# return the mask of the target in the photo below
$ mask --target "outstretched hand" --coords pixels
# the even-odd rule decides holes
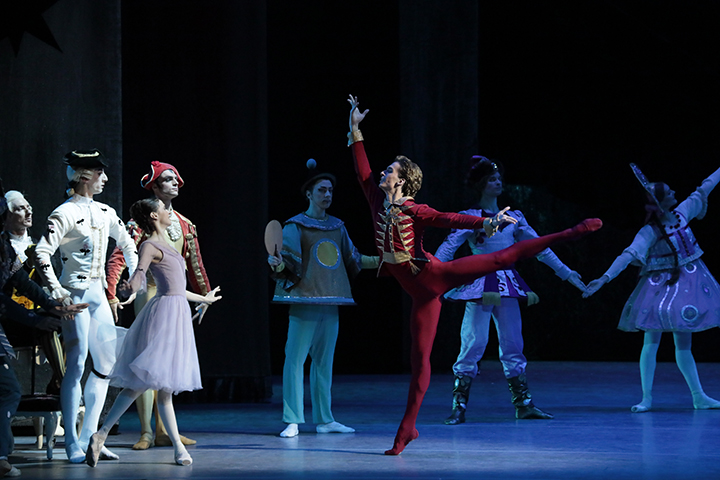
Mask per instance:
[[[596,293],[607,281],[605,276],[599,278],[590,282],[587,286],[586,292],[582,295],[585,299]]]
[[[74,320],[75,315],[80,313],[86,309],[90,305],[87,303],[83,303],[79,304],[70,304],[52,308],[52,313],[60,317],[64,320]]]
[[[490,225],[495,229],[506,223],[516,224],[518,220],[513,217],[506,214],[506,213],[511,207],[507,206],[490,219]]]
[[[220,291],[220,287],[218,286],[203,297],[203,301],[197,305],[195,309],[196,311],[191,320],[198,319],[198,325],[201,323],[210,305],[222,298],[223,297],[216,294]]]
[[[567,279],[568,282],[580,290],[581,292],[586,293],[587,291],[587,286],[581,281],[581,277],[577,272],[573,271],[572,271]]]
[[[369,111],[368,109],[361,113],[359,109],[359,102],[357,97],[350,95],[348,101],[351,105],[350,120],[349,125],[351,131],[356,130],[360,122],[362,121]]]

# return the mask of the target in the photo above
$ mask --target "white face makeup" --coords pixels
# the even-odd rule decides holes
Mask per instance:
[[[179,181],[177,176],[173,170],[169,169],[162,172],[158,178],[156,179],[152,188],[157,197],[162,199],[164,201],[173,199],[179,195]]]
[[[19,200],[15,200],[6,220],[5,225],[6,230],[12,232],[32,227],[32,215],[33,210],[25,198]]]
[[[87,185],[88,191],[91,195],[102,193],[105,184],[108,180],[107,176],[102,168],[92,169],[93,175],[91,179],[87,181]]]
[[[316,183],[313,187],[312,191],[307,193],[311,208],[326,210],[332,204],[333,189],[332,182],[326,179],[323,179]]]

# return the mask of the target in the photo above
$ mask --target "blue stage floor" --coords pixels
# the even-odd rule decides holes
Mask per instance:
[[[19,438],[11,461],[22,470],[22,479],[167,479],[190,478],[332,479],[549,479],[720,479],[720,411],[694,411],[689,390],[674,363],[659,363],[655,380],[654,409],[648,413],[632,414],[629,407],[641,399],[638,369],[635,363],[537,362],[531,364],[527,375],[536,405],[557,416],[553,421],[515,421],[507,387],[497,362],[487,361],[472,389],[466,424],[448,427],[441,422],[450,412],[452,376],[435,374],[418,419],[419,437],[398,457],[385,457],[382,451],[391,447],[395,432],[404,411],[409,376],[335,376],[333,409],[336,420],[356,428],[355,434],[316,434],[312,424],[302,425],[299,437],[281,439],[281,381],[276,377],[272,404],[253,404],[176,406],[181,432],[198,440],[198,445],[188,448],[196,463],[190,467],[174,466],[172,448],[158,448],[137,452],[129,448],[138,438],[139,423],[133,411],[123,416],[120,435],[110,437],[107,444],[122,459],[102,462],[96,468],[67,464],[61,442],[55,450],[55,461],[46,461],[43,452],[29,448],[30,438]],[[720,364],[698,364],[706,393],[720,399]],[[312,419],[308,399],[305,417]]]

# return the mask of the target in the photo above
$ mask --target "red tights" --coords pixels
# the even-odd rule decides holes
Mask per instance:
[[[533,257],[552,244],[578,238],[601,227],[603,223],[598,219],[589,219],[572,228],[561,232],[519,242],[505,249],[493,253],[469,256],[443,263],[433,257],[417,276],[412,275],[408,264],[388,265],[390,270],[413,300],[410,323],[412,343],[411,352],[411,365],[412,373],[406,410],[396,435],[393,448],[385,452],[386,455],[398,455],[408,443],[419,436],[415,427],[416,419],[424,396],[429,386],[431,373],[430,356],[436,332],[441,306],[441,295],[453,288],[470,282],[495,271],[507,268],[520,260]]]

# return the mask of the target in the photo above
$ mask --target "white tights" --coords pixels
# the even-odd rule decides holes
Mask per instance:
[[[705,395],[700,382],[695,361],[691,351],[692,337],[691,332],[673,332],[675,347],[676,364],[684,377],[693,397],[693,404],[696,409],[720,408],[720,402]],[[632,407],[633,412],[643,412],[649,410],[652,406],[652,392],[656,363],[656,357],[662,333],[647,331],[644,336],[644,343],[640,358],[640,369],[643,398],[641,403]]]
[[[172,402],[172,392],[160,390],[157,397],[158,409],[161,418],[164,424],[175,449],[176,454],[186,450],[180,439],[177,423]],[[108,414],[103,425],[98,432],[104,441],[110,430],[125,412],[132,404],[144,391],[138,390],[132,390],[126,388],[121,391]]]

